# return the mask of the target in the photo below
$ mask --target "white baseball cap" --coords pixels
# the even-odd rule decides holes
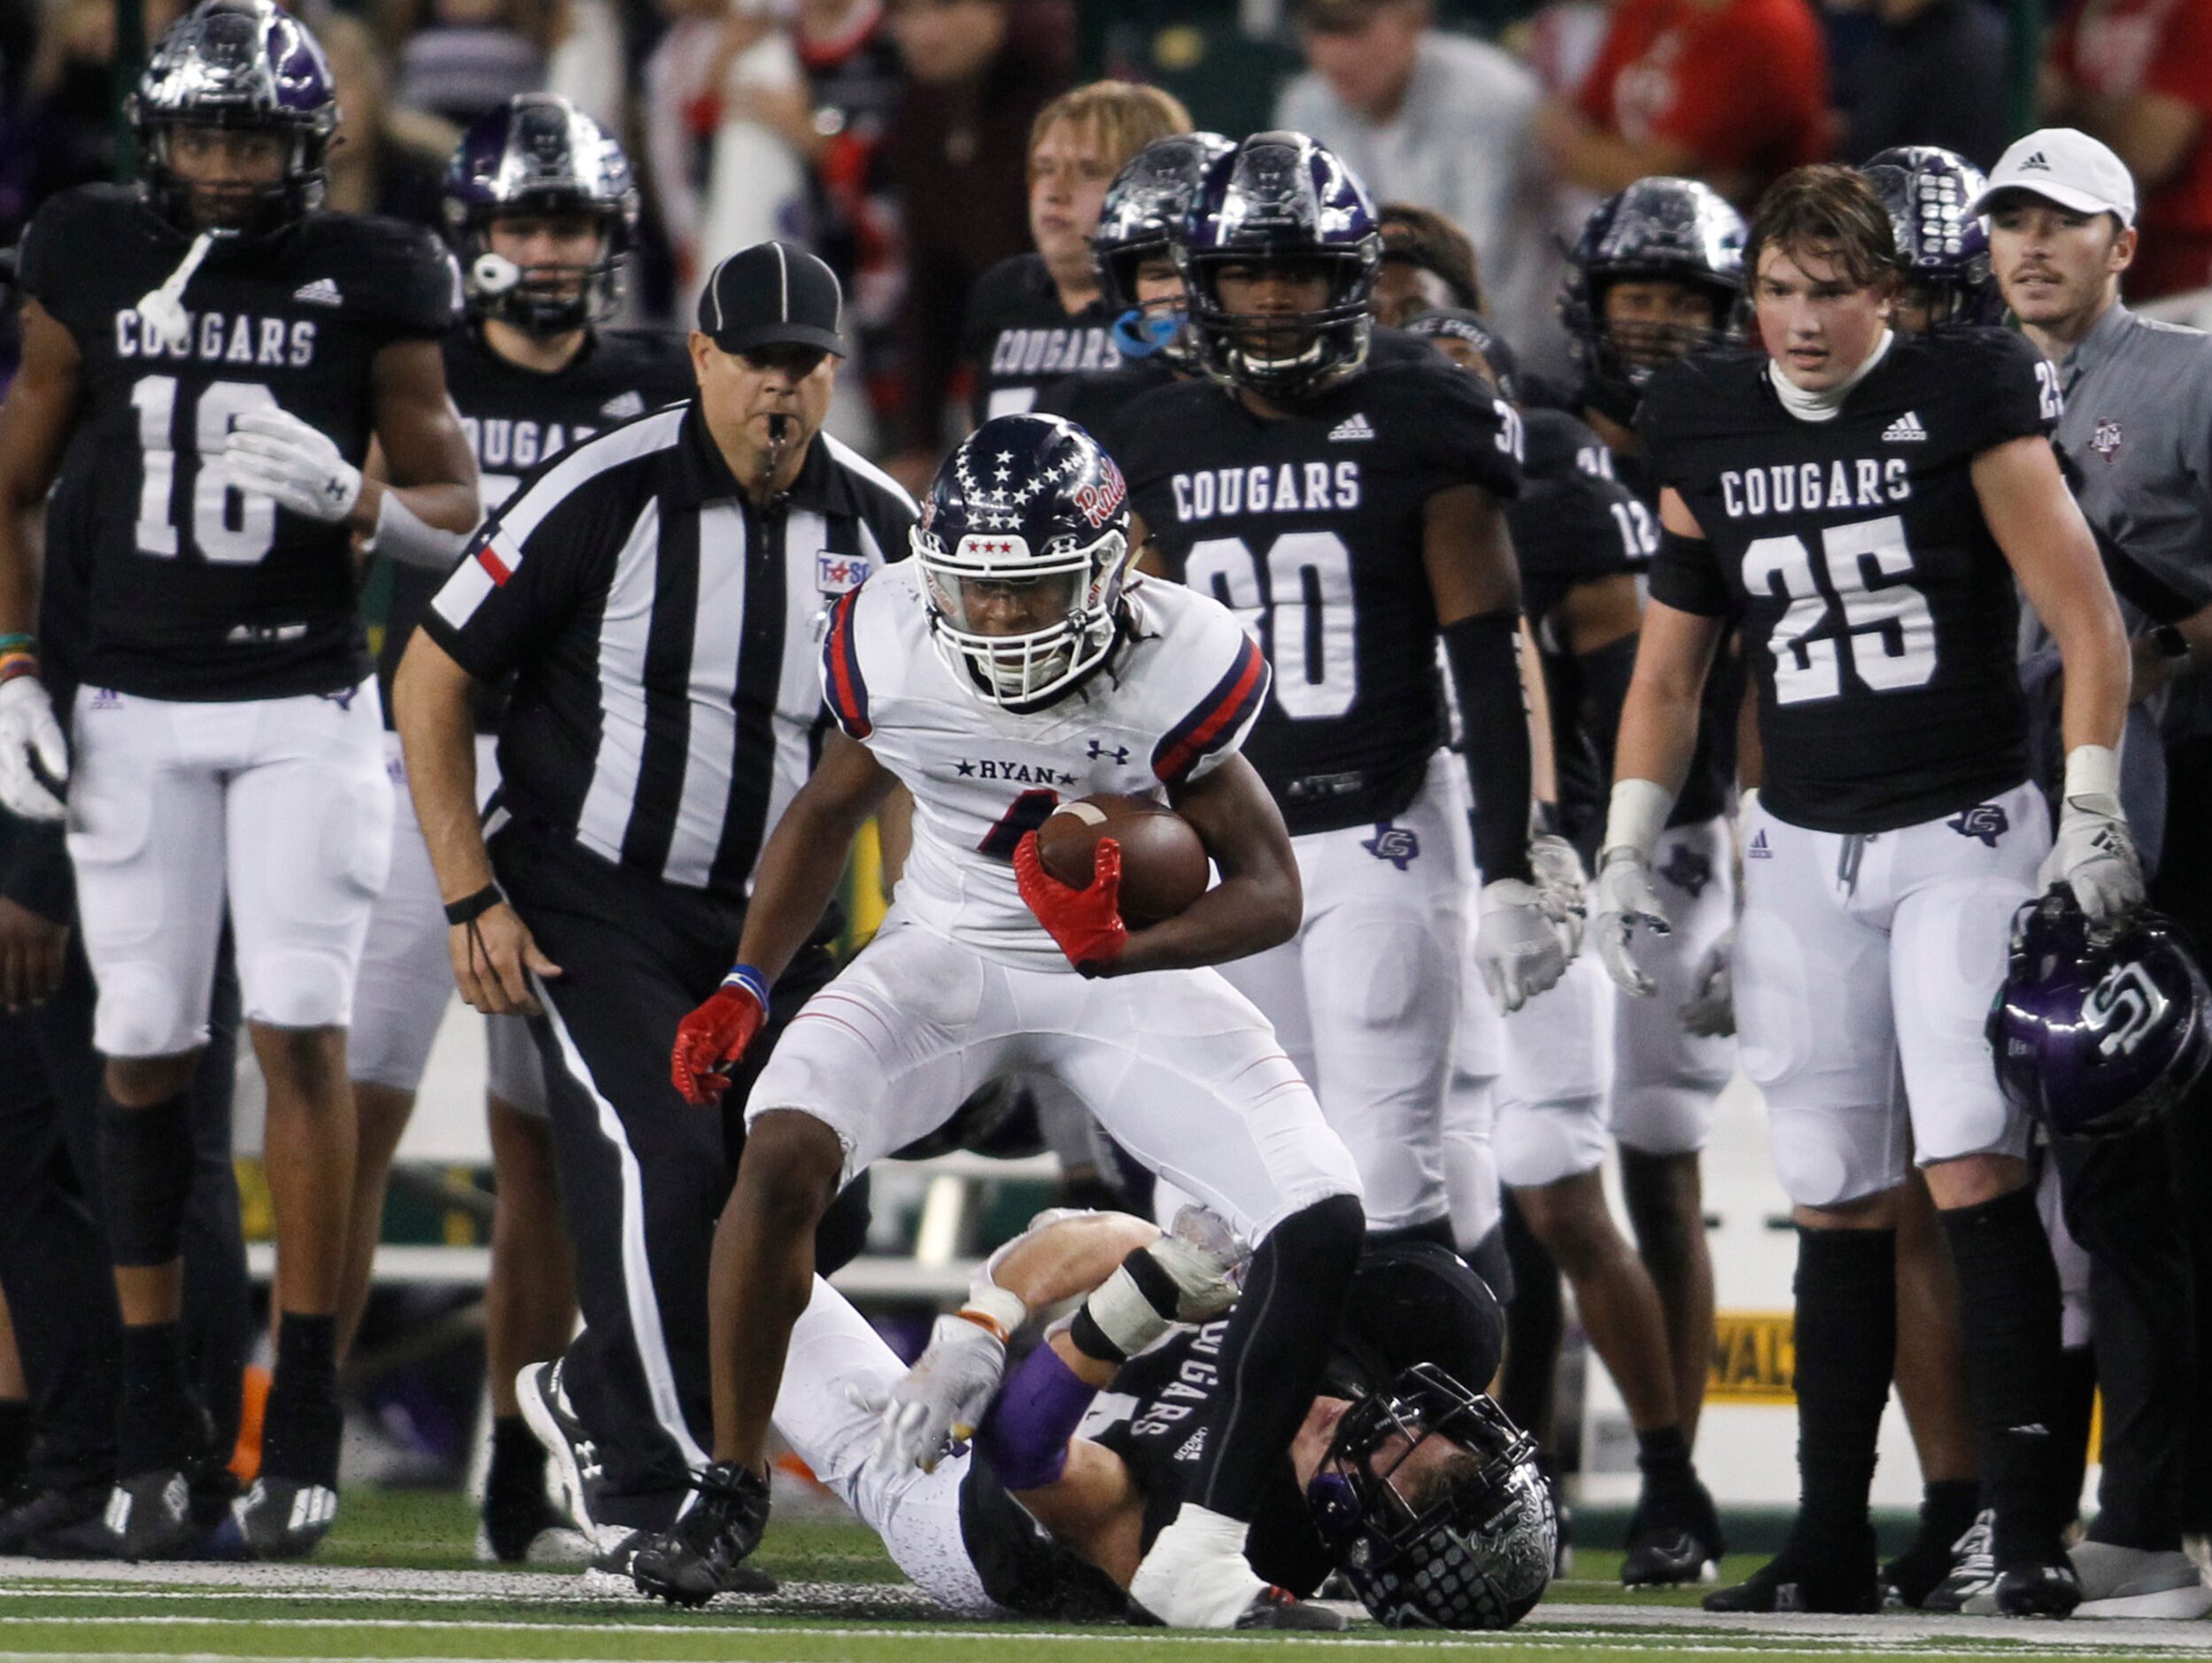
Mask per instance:
[[[2116,213],[2125,226],[2134,225],[2137,213],[2136,184],[2125,165],[2108,145],[2077,129],[2053,127],[2030,133],[2007,148],[1968,212],[1977,216],[1987,213],[1994,198],[2010,190],[2025,190],[2078,213]]]

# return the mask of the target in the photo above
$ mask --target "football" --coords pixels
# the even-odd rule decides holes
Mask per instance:
[[[1094,851],[1101,836],[1112,836],[1121,848],[1120,912],[1131,928],[1142,928],[1187,910],[1210,886],[1209,857],[1196,832],[1187,821],[1163,802],[1143,796],[1102,793],[1061,805],[1039,827],[1040,858],[1045,870],[1058,881],[1074,887],[1087,887],[1094,874]]]

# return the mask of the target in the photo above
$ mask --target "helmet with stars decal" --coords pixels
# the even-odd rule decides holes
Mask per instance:
[[[994,418],[968,437],[938,471],[910,541],[923,572],[932,640],[957,678],[980,699],[1014,710],[1039,709],[1070,689],[1103,661],[1114,644],[1129,554],[1126,489],[1118,468],[1084,429],[1060,417],[1022,414]]]

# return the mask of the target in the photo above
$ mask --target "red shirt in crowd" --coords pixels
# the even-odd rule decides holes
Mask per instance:
[[[1620,0],[1575,102],[1592,122],[1631,143],[1670,143],[1691,153],[1692,169],[1748,207],[1772,180],[1798,166],[1822,159],[1828,151],[1829,94],[1824,39],[1818,18],[1806,0]]]
[[[2146,193],[2139,206],[2140,246],[2123,283],[2130,298],[2144,299],[2212,285],[2212,0],[2087,0],[2070,12],[2053,41],[2053,63],[2067,78],[2088,92],[2108,97],[2130,98],[2144,93],[2162,94],[2186,103],[2206,118],[2190,151],[2166,182]]]

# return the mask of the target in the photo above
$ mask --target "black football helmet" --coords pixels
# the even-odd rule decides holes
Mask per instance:
[[[1118,314],[1113,336],[1124,357],[1141,358],[1157,353],[1181,368],[1191,364],[1182,306],[1146,308],[1138,299],[1136,276],[1145,260],[1164,256],[1210,165],[1235,146],[1218,133],[1196,132],[1170,135],[1152,142],[1125,165],[1108,189],[1093,242],[1094,259],[1107,306]]]
[[[179,228],[262,235],[282,228],[321,206],[327,182],[326,155],[339,118],[331,73],[321,48],[304,25],[268,0],[205,0],[171,27],[153,51],[126,109],[139,150],[140,191],[153,208]],[[243,215],[210,217],[207,188],[189,184],[170,164],[174,131],[180,127],[223,128],[276,134],[287,147],[281,178],[242,194],[251,198]]]
[[[1643,179],[1605,201],[1590,214],[1569,255],[1558,306],[1585,379],[1584,398],[1601,412],[1624,423],[1632,418],[1644,387],[1659,367],[1691,351],[1741,337],[1740,313],[1745,282],[1742,261],[1748,231],[1736,210],[1706,185],[1692,180],[1660,176]],[[1692,328],[1640,323],[1623,332],[1607,327],[1605,293],[1616,282],[1656,280],[1683,283],[1709,297],[1711,321]]]
[[[1414,1365],[1346,1410],[1305,1495],[1309,1515],[1364,1607],[1384,1627],[1499,1630],[1514,1625],[1536,1604],[1551,1576],[1558,1529],[1552,1503],[1535,1466],[1534,1442],[1491,1400],[1430,1363]]]
[[[1365,362],[1373,325],[1368,306],[1381,259],[1381,242],[1366,189],[1332,151],[1302,133],[1272,131],[1253,134],[1210,166],[1172,247],[1187,288],[1191,338],[1199,367],[1216,380],[1285,403],[1304,400],[1359,371]],[[1275,264],[1319,271],[1326,277],[1326,295],[1319,308],[1294,313],[1234,313],[1222,302],[1218,281],[1225,267]]]
[[[1984,221],[1969,211],[1987,184],[1984,174],[1966,159],[1941,147],[1917,145],[1890,148],[1869,159],[1860,168],[1889,212],[1906,285],[1923,291],[1930,305],[1930,328],[1952,324],[1992,325],[2001,321],[2004,306],[1991,272],[1988,235]]]
[[[1336,1396],[1359,1398],[1380,1389],[1415,1364],[1434,1364],[1458,1380],[1489,1381],[1502,1358],[1505,1330],[1503,1311],[1489,1285],[1457,1255],[1436,1242],[1406,1241],[1365,1247],[1355,1272],[1351,1293],[1325,1366],[1323,1390]]]
[[[640,199],[623,148],[592,120],[562,97],[544,92],[520,95],[473,123],[447,165],[442,190],[446,232],[461,261],[468,308],[477,317],[496,317],[533,335],[565,335],[609,313],[618,302],[623,259],[635,237]],[[588,214],[600,226],[600,251],[596,260],[584,267],[520,268],[489,247],[490,226],[499,217],[518,213]]]
[[[2010,1101],[2057,1137],[2095,1138],[2121,1134],[2150,1122],[2187,1094],[2212,1061],[2212,993],[2191,946],[2169,919],[2149,909],[2138,910],[2110,939],[2099,940],[2069,889],[2061,884],[2018,910],[2014,924],[2008,971],[1985,1025],[2000,1086]]]
[[[923,573],[932,638],[958,680],[986,702],[1020,712],[1039,709],[1065,693],[1102,664],[1118,639],[1129,551],[1126,487],[1118,468],[1085,429],[1062,417],[1028,414],[995,417],[971,434],[940,468],[909,540]],[[1020,607],[1032,627],[1009,633],[986,628],[985,614],[1010,601]]]

